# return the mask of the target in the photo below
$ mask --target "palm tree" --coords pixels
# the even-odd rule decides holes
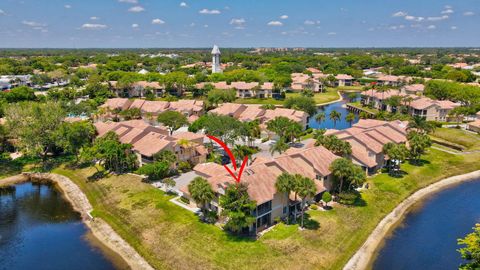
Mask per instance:
[[[316,193],[316,188],[315,184],[313,180],[307,177],[304,177],[299,175],[297,180],[295,186],[295,190],[302,200],[301,203],[301,226],[303,229],[304,225],[304,212],[306,201],[308,197],[313,197]]]
[[[325,112],[321,112],[315,116],[315,120],[320,124],[324,121],[325,121],[326,116]]]
[[[345,118],[346,121],[349,122],[350,126],[352,126],[352,125],[355,120],[355,114],[351,112],[350,113],[349,112]]]
[[[188,185],[188,190],[192,198],[199,206],[202,210],[202,212],[205,218],[205,216],[207,208],[206,207],[210,201],[211,202],[214,198],[216,196],[207,180],[201,177],[195,177],[192,182],[191,181]]]
[[[368,119],[369,117],[368,113],[364,111],[361,111],[359,114],[359,118],[362,119]]]
[[[286,193],[288,202],[287,217],[287,225],[289,220],[290,214],[290,202],[289,195],[295,188],[295,178],[293,175],[283,172],[285,173],[283,173],[277,177],[275,185],[277,191],[280,192]]]
[[[433,132],[435,128],[432,124],[428,123],[424,117],[418,116],[414,116],[407,126],[407,130],[416,130],[422,133],[429,133]]]
[[[340,158],[333,161],[330,166],[330,170],[335,177],[340,180],[339,191],[340,194],[342,191],[344,181],[346,177],[350,176],[351,172],[351,161],[345,158]]]
[[[336,127],[336,123],[341,117],[341,113],[335,110],[332,110],[329,115],[330,120],[332,120],[334,124],[334,128]]]
[[[281,138],[273,144],[270,148],[270,152],[272,155],[276,152],[278,152],[280,154],[281,154],[286,151],[289,147],[289,146],[285,141],[283,138]]]

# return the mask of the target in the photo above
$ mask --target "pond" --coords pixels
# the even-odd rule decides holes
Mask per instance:
[[[317,112],[314,116],[310,117],[308,124],[310,128],[319,129],[339,129],[337,130],[345,129],[351,127],[351,124],[344,119],[350,111],[346,109],[346,103],[357,101],[360,97],[360,93],[357,92],[355,98],[349,98],[349,93],[342,93],[343,100],[341,101],[322,106],[319,107]],[[329,118],[329,114],[334,110],[340,113],[341,115],[340,119],[335,123]],[[320,123],[315,119],[318,114],[323,113],[321,112],[325,113],[325,119]],[[353,124],[358,122],[358,114],[355,113],[355,120],[351,123]]]
[[[457,269],[462,260],[457,250],[461,246],[457,246],[457,239],[462,238],[472,231],[474,224],[480,222],[480,180],[464,183],[437,193],[421,203],[417,204],[405,218],[401,226],[395,229],[391,237],[387,239],[383,248],[379,251],[378,256],[373,264],[373,269],[387,269],[391,270],[402,269]]]
[[[52,185],[25,183],[9,188],[0,189],[0,268],[9,270],[24,269],[111,269],[126,268],[125,263],[114,256],[107,255],[100,247],[99,243],[93,240],[88,228],[82,223],[80,215],[74,211],[72,207]]]

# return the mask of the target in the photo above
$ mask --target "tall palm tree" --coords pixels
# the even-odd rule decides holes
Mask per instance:
[[[325,112],[321,112],[315,116],[315,119],[320,125],[324,120],[325,122],[326,116]]]
[[[288,225],[290,214],[290,201],[289,196],[292,191],[294,191],[295,187],[295,177],[292,175],[285,172],[278,176],[276,180],[275,187],[278,192],[281,192],[286,193],[287,197],[288,204],[287,215],[287,223]]]
[[[333,161],[330,166],[330,170],[335,177],[340,180],[339,191],[340,194],[342,191],[343,185],[345,178],[349,176],[351,173],[352,162],[345,158],[340,158]]]
[[[285,141],[283,138],[281,138],[273,144],[270,148],[270,152],[272,155],[276,152],[278,152],[280,154],[281,154],[286,151],[289,147],[289,146]]]
[[[429,133],[433,132],[435,128],[432,124],[428,123],[424,117],[418,116],[414,116],[410,122],[408,123],[407,128],[409,130],[416,130],[422,133]]]
[[[341,117],[341,113],[335,110],[332,110],[329,115],[330,120],[332,120],[334,124],[334,128],[336,127],[336,123]]]
[[[201,177],[195,177],[192,182],[191,181],[188,185],[188,190],[193,200],[198,204],[201,209],[204,216],[204,218],[207,210],[206,206],[214,199],[215,195],[215,194],[207,180]]]
[[[312,197],[316,194],[316,188],[315,184],[313,180],[307,177],[300,176],[297,180],[295,187],[295,190],[300,197],[301,199],[301,226],[303,229],[304,225],[304,214],[305,206],[307,198]]]
[[[346,121],[349,122],[350,126],[352,126],[352,125],[355,120],[355,114],[351,112],[347,114],[345,118]]]

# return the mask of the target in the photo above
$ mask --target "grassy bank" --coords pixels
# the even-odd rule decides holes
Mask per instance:
[[[432,138],[440,141],[447,141],[452,143],[456,145],[460,145],[462,147],[467,151],[480,150],[480,135],[463,130],[459,129],[451,128],[437,128],[434,133],[430,134]]]
[[[156,268],[197,269],[322,269],[340,269],[355,252],[380,220],[400,202],[415,190],[446,177],[480,169],[479,154],[456,156],[432,149],[424,158],[424,163],[421,167],[403,163],[402,168],[405,174],[400,178],[395,178],[382,174],[369,179],[372,188],[364,192],[361,199],[353,206],[336,206],[333,210],[325,212],[317,210],[309,211],[308,229],[300,232],[295,225],[279,225],[256,241],[230,236],[214,226],[200,223],[194,214],[173,204],[168,201],[171,197],[130,175],[114,176],[88,183],[87,178],[95,172],[93,168],[74,170],[59,168],[54,171],[69,177],[78,184],[88,197],[94,207],[94,214],[104,219],[126,240],[133,246]]]
[[[321,104],[330,102],[335,101],[339,99],[338,90],[333,88],[328,88],[325,92],[321,93],[316,93],[313,97],[316,103],[317,104]],[[243,99],[238,99],[234,102],[236,103],[245,104],[266,104],[283,105],[284,101],[285,100],[279,100],[271,98],[266,98],[262,99],[258,98],[245,98]],[[291,97],[295,97],[300,95],[300,93],[286,93],[286,98]]]

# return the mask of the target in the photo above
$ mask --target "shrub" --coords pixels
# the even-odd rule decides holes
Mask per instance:
[[[318,206],[316,205],[312,205],[311,204],[310,209],[315,210],[319,209],[318,208]]]
[[[188,205],[189,203],[190,205],[190,202],[188,198],[182,196],[181,198],[180,196],[180,201]]]
[[[192,165],[189,162],[185,161],[181,161],[181,163],[180,161],[177,168],[179,169],[177,170],[184,173],[185,172],[191,171],[190,170],[192,169]]]

